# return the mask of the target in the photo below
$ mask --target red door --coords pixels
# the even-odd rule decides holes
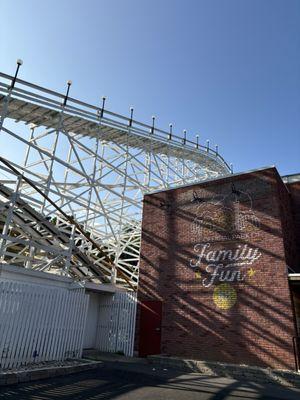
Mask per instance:
[[[141,303],[140,326],[139,353],[139,357],[144,357],[148,355],[159,354],[161,353],[161,328],[162,306],[162,302],[158,301],[144,301]]]

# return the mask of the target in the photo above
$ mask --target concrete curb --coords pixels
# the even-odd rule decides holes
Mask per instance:
[[[8,372],[4,372],[0,373],[0,387],[3,386],[12,385],[20,383],[51,378],[64,375],[68,375],[78,373],[84,371],[96,369],[102,363],[96,361],[94,362],[85,362],[80,364],[67,366],[57,367],[48,367],[23,371]]]
[[[147,356],[149,362],[164,367],[178,369],[185,371],[200,373],[211,376],[219,376],[231,378],[239,380],[245,380],[260,383],[280,384],[281,386],[300,388],[300,373],[295,371],[281,370],[276,370],[265,368],[256,367],[244,365],[227,364],[223,363],[201,361],[189,359],[185,359],[174,357],[152,356]]]

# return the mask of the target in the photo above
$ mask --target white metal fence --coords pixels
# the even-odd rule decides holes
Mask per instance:
[[[88,298],[83,288],[71,289],[8,281],[0,281],[0,369],[14,368],[26,364],[70,358],[81,357],[83,339],[88,303]]]
[[[135,332],[136,310],[137,298],[135,292],[118,292],[111,296],[105,296],[101,299],[98,317],[97,335],[96,342],[96,348],[102,351],[113,352],[118,352],[129,356],[133,355],[134,340]]]

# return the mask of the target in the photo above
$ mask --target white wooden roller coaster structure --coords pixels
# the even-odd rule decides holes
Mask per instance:
[[[168,132],[156,128],[154,116],[150,125],[133,120],[133,108],[129,118],[106,110],[104,97],[100,108],[69,97],[70,81],[65,95],[41,87],[9,75],[0,72],[0,262],[12,265],[71,276],[78,280],[89,280],[99,284],[112,283],[135,291],[138,283],[141,214],[143,195],[154,190],[165,189],[192,182],[200,181],[231,173],[230,168],[218,152],[198,143],[187,140],[185,132],[182,138],[173,134],[171,124]],[[16,150],[16,157],[8,157],[8,148]]]

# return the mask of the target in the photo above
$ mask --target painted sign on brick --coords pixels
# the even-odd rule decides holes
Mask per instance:
[[[249,245],[249,239],[253,239],[259,235],[260,220],[253,210],[252,198],[247,192],[238,190],[232,185],[231,189],[228,194],[217,194],[208,198],[194,191],[192,200],[195,216],[191,224],[191,235],[200,241],[193,246],[194,257],[190,259],[189,266],[195,273],[195,278],[199,280],[204,288],[214,287],[213,299],[217,307],[223,309],[230,309],[237,302],[237,293],[231,283],[238,282],[248,282],[252,279],[256,272],[253,267],[262,254],[259,247]]]
[[[253,268],[244,268],[250,266],[261,257],[261,253],[258,248],[251,247],[246,244],[244,245],[238,245],[234,248],[230,249],[210,250],[211,243],[199,244],[194,245],[196,259],[190,259],[190,267],[198,271],[202,264],[206,265],[205,269],[207,274],[202,281],[203,286],[209,287],[218,282],[225,282],[244,281],[247,276],[253,276],[254,272]]]

